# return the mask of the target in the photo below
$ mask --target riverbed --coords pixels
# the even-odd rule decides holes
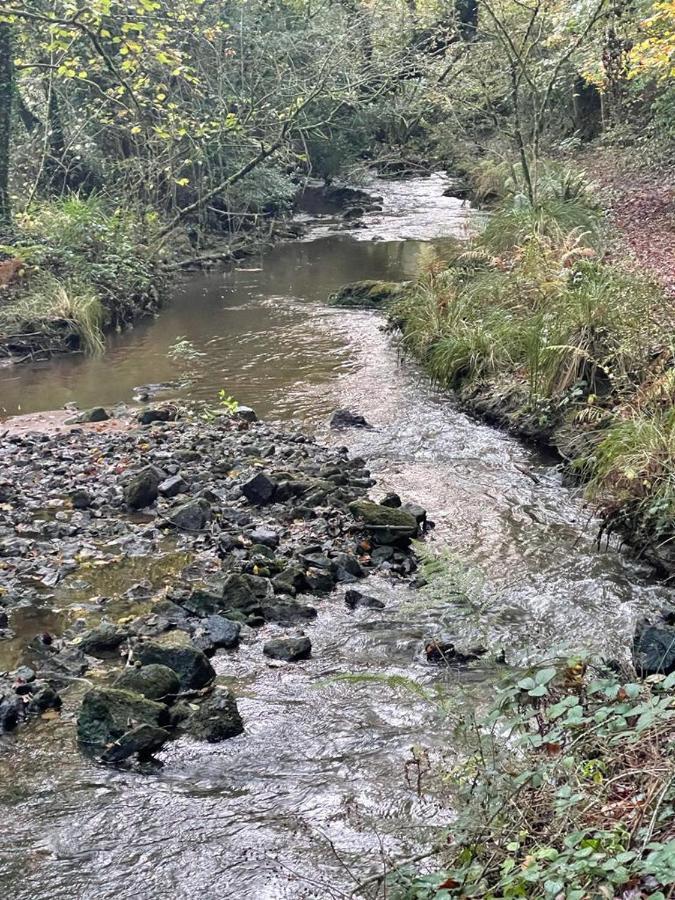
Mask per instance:
[[[217,898],[285,900],[350,896],[359,881],[381,871],[388,859],[414,853],[453,812],[430,772],[417,781],[417,770],[461,754],[437,708],[414,693],[375,681],[339,680],[338,675],[399,676],[457,697],[458,718],[488,702],[506,669],[493,660],[501,650],[512,667],[582,646],[624,658],[637,617],[661,607],[673,593],[615,547],[596,548],[596,524],[577,492],[564,486],[555,464],[511,438],[470,419],[405,360],[377,313],[330,309],[324,302],[332,289],[359,278],[407,279],[443,256],[449,239],[466,236],[476,225],[475,214],[458,200],[444,196],[448,179],[438,176],[377,184],[384,210],[367,215],[358,229],[328,218],[310,224],[306,240],[284,244],[236,269],[193,276],[176,286],[174,300],[158,317],[112,339],[103,357],[64,359],[0,372],[0,405],[10,415],[58,408],[67,403],[115,405],[146,393],[214,401],[221,389],[271,419],[299,426],[366,458],[377,483],[375,498],[390,489],[425,507],[436,525],[427,546],[444,557],[444,575],[425,592],[372,577],[368,591],[385,600],[387,608],[350,614],[339,597],[323,601],[311,632],[314,658],[299,665],[273,668],[264,663],[257,642],[214,658],[217,671],[236,690],[246,733],[214,747],[180,739],[161,754],[164,769],[145,776],[97,767],[78,754],[73,716],[78,691],[71,692],[62,717],[34,723],[0,745],[0,887],[6,900]],[[465,645],[481,643],[491,649],[482,663],[441,671],[426,664],[420,651],[424,636],[442,633]],[[331,433],[326,419],[339,406],[364,414],[373,429]]]

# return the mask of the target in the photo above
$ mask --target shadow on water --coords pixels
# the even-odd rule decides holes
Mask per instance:
[[[196,276],[176,290],[175,301],[159,318],[113,340],[103,359],[55,361],[42,369],[3,374],[3,403],[13,410],[48,408],[75,399],[83,406],[127,400],[136,384],[183,379],[187,374],[168,359],[167,350],[180,334],[206,355],[191,362],[189,396],[213,398],[221,387],[264,415],[301,424],[367,458],[378,483],[375,496],[390,488],[425,506],[437,524],[430,544],[448,555],[448,577],[426,595],[373,578],[368,591],[385,600],[385,610],[349,612],[339,597],[321,601],[318,622],[312,627],[313,659],[294,667],[271,667],[262,660],[261,645],[271,626],[237,652],[216,657],[219,675],[236,689],[247,733],[215,747],[179,740],[162,753],[164,769],[146,777],[94,767],[78,755],[74,743],[73,715],[78,695],[70,694],[63,718],[26,728],[0,747],[0,885],[7,900],[124,900],[167,897],[274,900],[349,896],[357,880],[382,868],[382,852],[407,854],[452,813],[431,787],[420,795],[405,774],[412,747],[422,745],[451,762],[458,752],[447,724],[439,729],[436,710],[408,691],[393,692],[378,682],[335,681],[335,674],[402,675],[424,685],[462,686],[468,707],[491,696],[500,669],[489,662],[472,670],[439,672],[421,661],[422,638],[439,633],[505,650],[508,661],[517,664],[550,653],[553,646],[585,644],[611,655],[623,654],[637,615],[660,604],[670,592],[614,550],[597,553],[588,512],[545,461],[505,435],[469,420],[399,357],[377,314],[331,310],[322,304],[328,293],[342,283],[364,277],[411,278],[421,264],[444,252],[443,235],[463,233],[470,211],[442,195],[443,179],[417,180],[383,187],[385,212],[366,231],[329,237],[330,222],[318,225],[320,239],[280,246],[247,269]],[[324,425],[329,412],[340,405],[364,414],[375,429],[332,434]]]

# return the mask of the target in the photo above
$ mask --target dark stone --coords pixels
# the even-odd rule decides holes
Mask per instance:
[[[260,472],[242,486],[242,492],[246,499],[251,503],[257,505],[265,505],[271,503],[274,497],[277,484],[264,473]]]
[[[336,580],[335,574],[329,570],[310,567],[305,572],[305,582],[308,590],[312,592],[325,593],[331,592],[335,586]]]
[[[189,645],[166,645],[153,642],[146,642],[137,646],[134,652],[134,657],[144,665],[157,664],[173,669],[179,677],[181,691],[200,689],[210,683],[215,677],[215,673],[207,657],[201,650]]]
[[[283,594],[289,594],[293,595],[299,591],[303,590],[305,586],[304,568],[297,564],[291,563],[282,571],[272,578],[271,582],[275,592]]]
[[[346,591],[345,596],[345,604],[352,609],[359,607],[377,609],[381,609],[386,606],[382,601],[372,596],[364,594],[357,590],[351,589]]]
[[[222,741],[241,734],[244,728],[234,696],[228,691],[222,689],[218,689],[201,704],[198,710],[191,715],[184,727],[195,738],[213,743]]]
[[[94,688],[85,694],[79,714],[77,728],[78,741],[90,750],[103,751],[110,744],[119,740],[130,730],[140,724],[160,727],[168,723],[169,719],[168,711],[164,705],[146,699],[140,695],[128,691],[111,688]]]
[[[20,696],[13,694],[4,697],[0,692],[0,734],[4,731],[11,731],[16,727],[23,712],[24,703]]]
[[[92,497],[85,489],[76,489],[70,493],[69,498],[73,509],[83,510],[89,508],[92,503]]]
[[[150,664],[145,666],[138,667],[134,666],[124,669],[113,685],[117,689],[124,690],[139,694],[150,700],[166,703],[170,703],[174,700],[180,689],[180,681],[176,672],[167,666],[158,664]]]
[[[223,584],[222,595],[220,605],[223,610],[233,610],[248,615],[262,615],[262,602],[273,595],[273,589],[271,583],[268,579],[252,575],[233,573],[228,575]]]
[[[370,428],[372,427],[362,415],[354,413],[345,409],[338,409],[332,415],[330,421],[330,427],[334,429],[353,428]]]
[[[427,513],[424,508],[416,504],[406,503],[401,508],[406,512],[407,512],[414,517],[420,526],[424,526],[427,519]]]
[[[260,526],[253,529],[248,536],[255,544],[260,544],[273,549],[279,546],[279,533],[275,530],[261,526]]]
[[[639,623],[636,629],[633,646],[633,660],[636,671],[643,677],[654,674],[662,673],[667,675],[675,671],[675,628],[654,626],[644,621]]]
[[[298,637],[296,638],[279,638],[268,641],[263,645],[263,653],[270,658],[291,662],[302,660],[309,658],[311,654],[311,643],[309,638],[305,637]]]
[[[101,659],[111,658],[117,656],[120,645],[129,637],[129,631],[112,623],[103,621],[99,625],[83,634],[79,639],[77,643],[78,648],[85,654]]]
[[[137,415],[138,422],[142,425],[147,425],[156,422],[164,422],[173,421],[176,417],[176,411],[174,407],[170,406],[149,408],[143,410]]]
[[[165,498],[173,498],[179,494],[185,492],[189,486],[181,475],[177,474],[162,481],[158,486],[158,493]]]
[[[401,497],[397,494],[392,492],[388,492],[385,496],[380,502],[382,506],[386,506],[392,508],[400,508],[402,504]]]
[[[427,661],[437,664],[465,664],[476,660],[486,652],[485,648],[480,647],[470,648],[465,651],[460,650],[455,647],[454,643],[448,641],[436,639],[425,642],[424,651]]]
[[[154,466],[146,466],[134,475],[127,483],[124,489],[124,498],[126,505],[133,509],[142,509],[152,504],[157,499],[158,493],[158,489],[161,479],[159,472]]]
[[[217,649],[227,649],[236,647],[239,642],[241,627],[239,623],[218,615],[210,615],[200,621],[192,635],[194,645],[208,655],[212,653]]]
[[[167,517],[167,522],[174,527],[180,530],[188,532],[197,532],[203,530],[205,526],[211,519],[211,506],[204,498],[189,501],[173,509]]]
[[[263,611],[263,620],[260,625],[266,620],[286,626],[294,625],[311,621],[317,617],[317,610],[312,606],[290,599],[285,599],[281,597],[265,603]]]
[[[117,764],[135,755],[142,761],[148,761],[169,739],[171,734],[165,729],[149,724],[141,724],[130,729],[117,740],[105,749],[101,755],[101,760],[108,764]]]
[[[253,409],[247,406],[239,405],[234,415],[234,417],[242,421],[249,422],[249,423],[256,422],[258,419],[257,415]]]

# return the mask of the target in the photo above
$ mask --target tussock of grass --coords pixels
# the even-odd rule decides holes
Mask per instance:
[[[72,349],[73,344],[88,353],[101,352],[104,343],[103,329],[132,317],[139,306],[145,306],[155,278],[155,261],[147,248],[148,236],[138,219],[130,213],[109,208],[103,199],[95,196],[83,198],[74,195],[63,199],[41,203],[35,212],[28,211],[19,218],[19,237],[15,245],[0,247],[5,256],[21,258],[26,264],[26,276],[10,288],[0,300],[0,343],[31,349],[30,335],[35,338],[35,347],[44,350]]]
[[[43,275],[31,281],[30,289],[22,291],[14,301],[0,307],[0,333],[4,333],[10,340],[41,332],[48,336],[52,332],[69,333],[76,336],[80,349],[91,354],[100,353],[104,347],[102,328],[105,317],[104,310],[100,301],[93,291],[75,282],[62,283],[52,276]]]

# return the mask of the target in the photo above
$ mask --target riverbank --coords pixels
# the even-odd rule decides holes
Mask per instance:
[[[393,305],[392,318],[401,331],[403,349],[415,355],[438,385],[454,389],[465,409],[559,454],[575,477],[585,480],[589,498],[604,520],[604,531],[620,533],[639,553],[669,574],[675,571],[672,455],[669,451],[673,426],[671,382],[674,362],[670,347],[671,313],[661,286],[605,252],[606,245],[615,245],[591,185],[579,174],[552,164],[541,176],[541,200],[534,210],[519,196],[508,195],[496,206],[483,232],[466,246],[458,244],[447,266],[435,266],[407,290],[407,297]]]

